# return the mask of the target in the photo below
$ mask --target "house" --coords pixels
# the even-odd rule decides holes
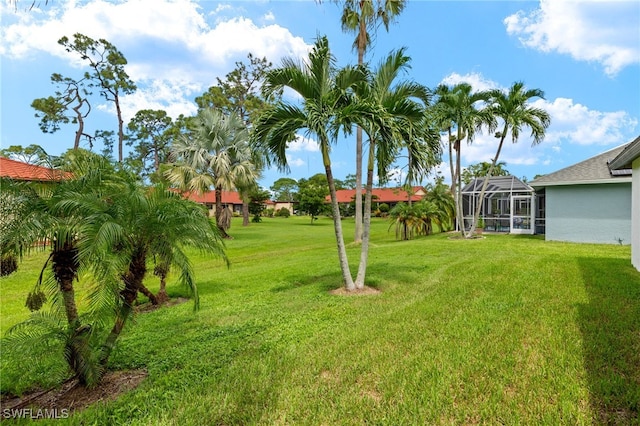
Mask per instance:
[[[22,162],[3,157],[0,157],[0,177],[10,179],[16,181],[24,181],[44,183],[56,182],[61,180],[70,178],[72,175],[71,173]]]
[[[384,203],[388,204],[390,208],[401,202],[409,202],[409,194],[405,189],[399,188],[372,188],[372,208],[377,208],[380,204]],[[355,201],[356,189],[347,189],[345,190],[337,190],[336,193],[338,204],[349,204]],[[421,186],[414,186],[412,189],[411,201],[414,202],[420,201],[426,194],[426,190]],[[324,198],[327,203],[332,202],[329,195]],[[364,198],[365,191],[363,187],[362,193]]]
[[[631,225],[632,265],[640,272],[640,136],[625,147],[609,164],[609,168],[619,173],[623,173],[627,170],[631,169],[632,176],[631,193],[632,191],[631,202]]]
[[[484,220],[484,230],[491,232],[507,232],[515,234],[523,234],[544,233],[544,219],[540,217],[535,208],[536,195],[533,188],[516,177],[509,174],[509,176],[495,176],[489,178],[479,216]],[[485,178],[476,178],[462,189],[462,207],[464,224],[466,229],[470,228],[477,206]]]
[[[216,196],[215,191],[212,191],[201,194],[188,192],[184,194],[186,198],[198,203],[205,205],[209,211],[209,215],[213,216],[215,213]],[[238,192],[232,191],[222,191],[222,205],[230,210],[235,214],[242,214],[242,200]]]
[[[630,168],[614,168],[609,165],[631,144],[625,144],[563,169],[538,178],[530,183],[543,203],[541,208],[546,224],[545,240],[593,243],[624,244],[631,244],[631,223],[632,177]]]
[[[293,215],[295,211],[295,206],[296,202],[290,201],[275,201],[268,200],[266,203],[268,208],[273,208],[275,213],[279,211],[283,208],[285,208]]]

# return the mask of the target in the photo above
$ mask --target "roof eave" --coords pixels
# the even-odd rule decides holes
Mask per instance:
[[[545,187],[552,186],[564,186],[583,185],[604,184],[627,183],[631,183],[633,179],[629,176],[627,177],[616,178],[606,179],[584,180],[576,181],[566,181],[544,182],[529,182],[529,185],[535,188]]]

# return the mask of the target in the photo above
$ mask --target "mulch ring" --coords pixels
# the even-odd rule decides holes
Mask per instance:
[[[376,295],[381,294],[381,291],[373,287],[365,286],[361,288],[349,291],[342,287],[335,289],[330,291],[330,294],[336,295],[347,296],[357,296]]]
[[[75,411],[79,411],[95,403],[112,401],[122,394],[136,388],[146,378],[148,373],[144,370],[128,370],[126,371],[110,371],[106,372],[99,384],[94,388],[90,389],[80,385],[77,380],[73,379],[65,381],[61,387],[47,390],[31,392],[20,397],[13,397],[3,396],[0,400],[2,419],[14,417],[25,417],[34,419],[54,416],[60,418],[65,418]]]

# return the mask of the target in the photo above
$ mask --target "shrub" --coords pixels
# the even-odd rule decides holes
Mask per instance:
[[[268,217],[274,217],[275,211],[275,209],[273,208],[267,208],[265,211],[265,215]]]
[[[389,205],[386,203],[382,203],[378,206],[378,210],[382,213],[388,213],[390,209]]]
[[[284,217],[288,218],[291,214],[290,210],[285,207],[282,207],[277,211],[276,216],[280,217]]]

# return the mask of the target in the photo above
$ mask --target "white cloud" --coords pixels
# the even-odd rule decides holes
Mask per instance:
[[[287,162],[288,163],[290,167],[301,167],[307,164],[305,161],[299,158],[293,158],[290,154],[286,154]]]
[[[290,143],[287,149],[291,152],[303,151],[314,152],[319,152],[319,147],[318,142],[314,140],[299,134],[297,134],[297,139]]]
[[[271,12],[269,12],[263,16],[263,20],[266,21],[275,21],[275,15]]]
[[[246,17],[221,18],[215,15],[229,10],[230,5],[219,5],[213,14],[206,16],[197,2],[190,0],[133,0],[114,2],[103,0],[80,2],[71,0],[66,2],[50,2],[45,9],[25,12],[1,9],[3,25],[0,29],[0,56],[15,60],[28,60],[43,55],[53,55],[64,59],[76,67],[85,66],[79,56],[68,53],[56,42],[61,37],[81,33],[96,39],[105,38],[122,51],[128,61],[126,70],[139,87],[136,94],[122,98],[126,108],[148,107],[165,109],[170,115],[190,114],[194,111],[193,98],[233,69],[236,61],[245,59],[249,51],[258,57],[265,57],[275,65],[283,56],[302,57],[307,55],[310,47],[303,39],[292,35],[289,30],[274,23],[261,27]],[[110,111],[109,106],[102,107]],[[136,112],[130,111],[129,116]]]
[[[451,86],[455,85],[459,83],[466,83],[470,84],[475,91],[483,91],[495,89],[499,88],[499,85],[495,82],[485,78],[482,74],[478,73],[469,73],[462,75],[454,72],[444,78],[440,83]]]
[[[557,98],[552,102],[541,100],[533,101],[533,106],[545,109],[552,116],[552,122],[547,132],[545,142],[552,143],[568,142],[579,145],[605,145],[620,144],[626,141],[628,134],[634,130],[638,124],[637,119],[630,117],[628,113],[624,111],[604,112],[593,110],[570,99],[562,98]]]
[[[564,54],[568,54],[576,60],[597,62],[603,65],[606,74],[613,76],[626,66],[640,63],[640,46],[638,32],[640,25],[640,6],[639,2],[609,1],[577,1],[541,0],[540,8],[528,13],[522,10],[503,19],[508,34],[517,36],[523,45],[546,52],[555,51]]]
[[[542,164],[561,150],[560,146],[564,143],[576,145],[617,145],[625,142],[638,126],[638,120],[632,117],[624,111],[605,112],[594,110],[566,98],[557,98],[553,101],[540,99],[533,101],[530,105],[547,111],[551,117],[551,123],[546,132],[546,137],[540,146],[532,147],[533,138],[530,137],[530,128],[523,127],[516,145],[511,142],[511,132],[507,137],[498,160],[503,161],[510,165],[529,165]],[[466,165],[485,161],[490,162],[497,151],[498,139],[484,129],[477,134],[471,145],[463,145],[461,150],[462,160]],[[474,73],[463,75],[454,73],[442,80],[443,84],[454,84],[464,81],[471,83],[472,87],[484,90],[491,88],[506,90],[497,83],[486,78],[482,74]]]

